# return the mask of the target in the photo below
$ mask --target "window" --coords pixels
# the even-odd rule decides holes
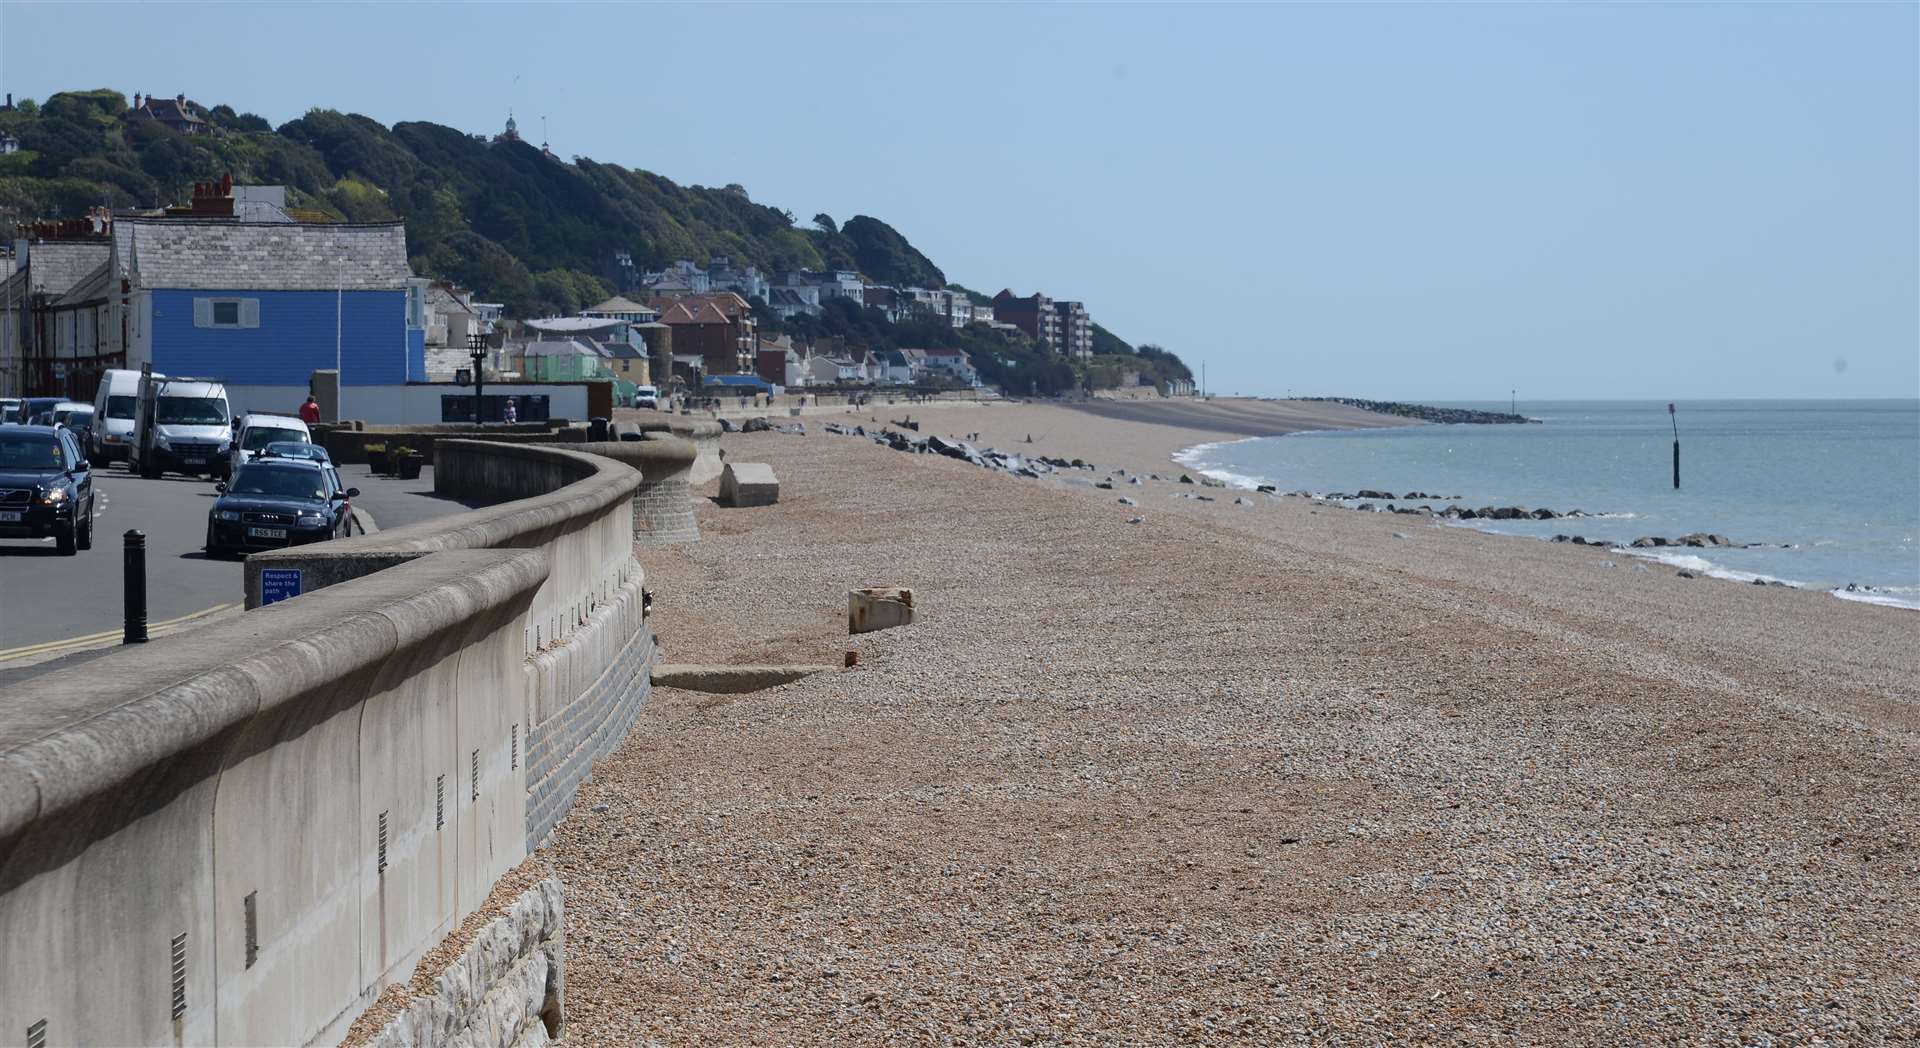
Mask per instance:
[[[194,312],[194,326],[201,328],[257,328],[259,324],[259,298],[197,298],[193,300]]]

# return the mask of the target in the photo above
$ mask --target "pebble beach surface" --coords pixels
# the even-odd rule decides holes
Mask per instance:
[[[782,481],[778,506],[730,511],[699,501],[700,543],[642,551],[666,662],[835,662],[855,649],[858,666],[745,696],[659,690],[538,857],[566,882],[568,1036],[582,1044],[1882,1044],[1920,1036],[1920,615],[1810,593],[1692,579],[1615,555],[1264,496],[1236,506],[1231,493],[1178,483],[1172,450],[1245,431],[1044,406],[918,412],[925,432],[982,433],[982,444],[1096,461],[1101,471],[1031,481],[819,431],[728,435],[729,459],[770,462]],[[913,626],[847,638],[847,589],[911,586],[920,618]]]

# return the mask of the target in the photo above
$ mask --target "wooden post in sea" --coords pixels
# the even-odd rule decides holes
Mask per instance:
[[[1673,486],[1676,491],[1681,487],[1680,477],[1680,445],[1677,434],[1677,418],[1675,404],[1670,402],[1669,407],[1670,419],[1673,425]]]

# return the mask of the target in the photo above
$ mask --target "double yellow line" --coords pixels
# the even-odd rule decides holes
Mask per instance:
[[[0,651],[0,663],[22,658],[59,654],[101,646],[116,641],[124,636],[124,628],[76,637],[30,645]],[[238,601],[218,605],[175,618],[148,624],[149,637],[163,631],[171,631],[239,607]]]

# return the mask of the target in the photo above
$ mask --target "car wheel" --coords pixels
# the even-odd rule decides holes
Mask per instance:
[[[92,512],[89,506],[89,512],[84,522],[80,527],[76,539],[77,548],[81,550],[90,550],[93,546],[93,535],[94,529]]]
[[[221,552],[214,542],[214,532],[211,522],[209,522],[205,541],[203,547],[203,553],[209,559],[218,559],[222,556]]]
[[[76,534],[77,525],[71,522],[63,529],[57,530],[55,535],[57,552],[62,556],[71,556],[76,554],[77,550]]]

